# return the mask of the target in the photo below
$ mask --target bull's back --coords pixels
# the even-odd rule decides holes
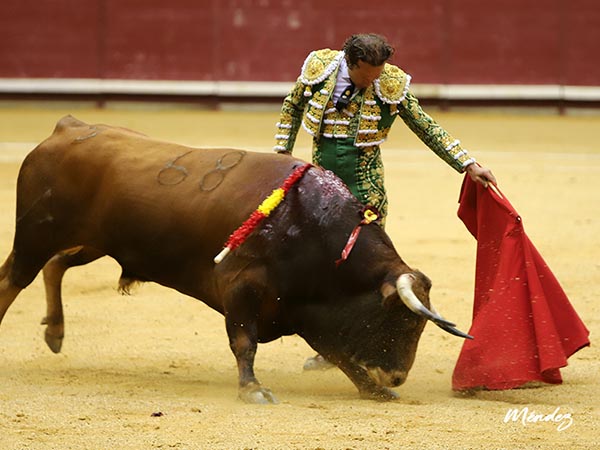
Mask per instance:
[[[51,190],[53,196],[67,200],[83,215],[85,207],[93,207],[103,203],[127,203],[129,208],[141,207],[164,208],[178,210],[192,218],[196,214],[226,214],[235,220],[253,210],[263,198],[279,185],[292,170],[297,161],[286,156],[233,149],[199,149],[155,140],[129,130],[102,125],[88,125],[68,115],[59,121],[52,135],[27,156],[22,166],[19,178],[20,194],[38,197]],[[36,199],[29,198],[28,203]]]
[[[289,156],[230,149],[199,149],[154,140],[135,132],[103,125],[89,125],[69,117],[59,122],[53,134],[28,155],[22,166],[18,183],[18,216],[22,219],[17,228],[22,242],[34,236],[54,242],[56,251],[80,245],[90,246],[112,256],[134,275],[184,290],[184,279],[191,278],[193,273],[205,272],[231,232],[250,216],[264,198],[280,185],[299,163]]]

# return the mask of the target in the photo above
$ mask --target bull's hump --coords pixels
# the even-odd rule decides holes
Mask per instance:
[[[355,199],[354,195],[353,195],[343,181],[331,171],[319,168],[319,169],[311,171],[314,177],[312,182],[317,186],[322,195],[330,198],[337,197],[349,200]]]

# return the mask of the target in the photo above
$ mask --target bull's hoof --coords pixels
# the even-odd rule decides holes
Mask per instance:
[[[336,367],[335,365],[327,360],[321,355],[317,354],[316,356],[308,358],[305,362],[303,366],[303,371],[307,371],[328,370]]]
[[[252,383],[239,389],[239,398],[246,403],[255,404],[277,404],[279,403],[277,399],[270,390],[259,385],[259,384]]]
[[[400,395],[396,392],[392,390],[385,387],[381,387],[374,390],[365,391],[361,391],[360,394],[361,398],[383,402],[396,400],[400,398]]]
[[[53,353],[60,353],[62,347],[63,337],[65,336],[58,336],[50,334],[46,328],[46,330],[44,335],[45,341]]]

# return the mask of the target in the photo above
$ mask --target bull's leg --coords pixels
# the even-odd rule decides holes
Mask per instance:
[[[239,379],[239,396],[245,403],[255,403],[262,404],[277,403],[277,400],[270,390],[262,386],[257,379],[254,373],[254,363],[257,347],[257,339],[256,324],[246,323],[236,323],[230,320],[226,319],[226,326],[229,339],[230,347],[235,356],[237,362]]]
[[[258,344],[258,332],[257,317],[261,300],[265,294],[265,289],[257,281],[261,274],[261,270],[248,270],[240,276],[234,286],[230,288],[225,302],[226,308],[225,318],[230,347],[236,358],[239,376],[239,398],[248,403],[262,404],[279,403],[271,391],[260,384],[254,373],[254,362]],[[254,282],[245,282],[240,279],[248,277]]]
[[[59,353],[61,349],[64,336],[64,321],[61,289],[64,273],[71,267],[83,265],[87,264],[103,256],[105,254],[89,247],[79,247],[74,249],[58,253],[47,262],[43,269],[43,275],[46,294],[47,310],[46,316],[41,323],[47,325],[45,332],[45,340],[50,349],[55,353]]]
[[[358,389],[360,394],[361,398],[370,399],[380,401],[388,401],[397,399],[399,396],[396,392],[388,388],[377,385],[369,376],[363,368],[352,363],[339,362],[338,366],[350,379]]]
[[[27,246],[17,245],[19,234],[19,229],[17,228],[15,240],[15,246],[6,261],[0,269],[0,323],[6,312],[22,289],[26,288],[35,278],[49,258],[44,253],[45,249],[41,249],[34,246]]]
[[[22,288],[15,285],[11,280],[10,274],[12,269],[14,258],[14,253],[11,252],[4,264],[0,268],[0,323],[1,323],[6,312],[22,289]]]

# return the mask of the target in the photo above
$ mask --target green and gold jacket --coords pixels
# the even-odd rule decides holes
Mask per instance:
[[[304,63],[299,77],[283,103],[277,129],[275,151],[288,153],[292,151],[300,125],[313,137],[313,163],[322,165],[324,150],[332,140],[339,142],[345,141],[357,151],[354,166],[357,176],[353,178],[357,186],[347,182],[351,190],[363,203],[377,206],[384,215],[387,203],[383,186],[383,173],[379,145],[384,142],[396,117],[400,116],[410,129],[433,151],[458,172],[462,172],[467,165],[475,161],[448,132],[441,127],[421,108],[417,99],[409,91],[411,77],[394,65],[386,64],[380,77],[370,86],[356,94],[345,109],[338,111],[334,106],[332,97],[341,60],[345,56],[343,51],[324,49],[311,52]],[[365,174],[360,173],[366,166],[374,169],[370,180],[364,180]]]

